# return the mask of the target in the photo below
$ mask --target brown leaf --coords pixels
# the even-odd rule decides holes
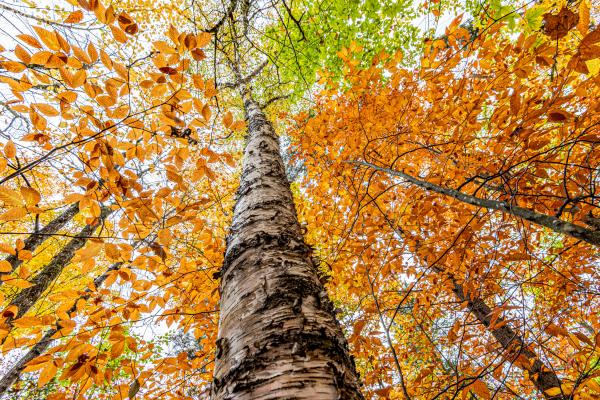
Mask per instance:
[[[551,122],[563,122],[570,118],[571,115],[567,112],[563,110],[557,109],[553,109],[548,112],[548,120]]]
[[[166,66],[167,67],[162,67],[158,69],[162,72],[162,73],[170,75],[174,75],[177,74],[177,70],[174,68]]]
[[[544,23],[544,33],[554,40],[559,39],[567,35],[568,31],[575,27],[579,20],[579,16],[575,13],[564,6],[557,15],[546,13],[543,15]]]

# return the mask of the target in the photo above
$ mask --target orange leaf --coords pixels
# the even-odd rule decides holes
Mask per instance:
[[[223,122],[226,128],[230,128],[233,123],[233,117],[231,112],[227,112],[223,118]]]
[[[12,140],[8,140],[4,147],[4,153],[7,158],[12,158],[16,156],[16,147],[13,141]]]
[[[116,40],[121,43],[126,43],[128,39],[124,31],[117,27],[111,24],[110,28],[115,39]]]
[[[211,34],[206,32],[203,32],[197,35],[196,43],[197,48],[201,48],[205,46],[210,42],[212,37]]]
[[[42,387],[47,383],[54,377],[56,376],[57,371],[57,367],[54,362],[49,362],[45,364],[45,366],[40,373],[37,384],[38,388]]]
[[[17,35],[17,38],[29,45],[36,48],[41,49],[43,48],[42,44],[34,37],[26,34],[19,34],[21,35]]]
[[[10,263],[8,261],[4,260],[0,260],[0,273],[8,273],[12,272],[12,267]]]
[[[5,205],[10,206],[23,206],[23,201],[21,195],[17,191],[1,186],[0,187],[0,199]]]
[[[210,119],[211,115],[211,111],[209,106],[207,105],[209,104],[204,104],[204,105],[201,112],[204,119],[207,121]]]
[[[21,194],[22,196],[28,206],[33,206],[39,203],[41,199],[41,197],[38,191],[32,188],[28,187],[22,187],[20,188]]]
[[[64,23],[72,23],[70,24],[78,23],[82,21],[84,16],[82,11],[78,10],[69,14],[69,15],[64,21]]]
[[[55,32],[49,31],[43,28],[37,26],[33,26],[33,28],[36,32],[39,37],[46,46],[51,50],[57,51],[61,49],[61,45]]]
[[[478,379],[471,385],[472,387],[473,392],[483,399],[490,399],[491,395],[489,390],[486,384],[482,381]]]

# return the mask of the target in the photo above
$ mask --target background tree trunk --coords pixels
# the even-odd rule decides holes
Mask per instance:
[[[362,399],[353,359],[349,354],[347,344],[330,302],[318,275],[317,267],[311,258],[311,248],[305,244],[281,157],[278,139],[273,128],[246,88],[242,93],[248,126],[248,133],[240,185],[222,271],[219,333],[217,344],[212,398],[216,400],[227,399]]]
[[[77,203],[71,205],[54,219],[51,221],[38,232],[34,232],[27,237],[24,242],[24,246],[23,250],[33,251],[40,245],[70,221],[79,211],[79,204]],[[11,272],[15,270],[23,261],[18,258],[18,255],[9,255],[5,260],[11,264]],[[0,280],[0,285],[2,285],[4,281]]]
[[[18,380],[23,370],[29,362],[43,354],[53,341],[53,337],[61,328],[58,321],[55,326],[47,331],[41,339],[26,353],[7,371],[0,381],[0,396],[4,395],[7,390]],[[118,262],[113,264],[101,275],[94,279],[94,284],[95,288],[99,288],[107,278],[110,272],[118,269],[122,266],[123,262]],[[76,300],[66,313],[71,317],[77,309],[77,303],[79,299],[87,300],[91,296],[92,292],[89,288],[85,288],[85,293]]]
[[[477,320],[489,329],[492,334],[500,343],[505,351],[513,356],[509,361],[514,362],[521,368],[529,372],[529,378],[546,399],[559,400],[568,398],[562,394],[554,395],[550,395],[546,392],[553,388],[561,388],[561,382],[553,370],[544,365],[535,352],[528,347],[520,335],[515,331],[500,317],[492,324],[492,311],[488,305],[479,297],[472,297],[465,294],[463,286],[459,284],[451,277],[453,287],[453,291],[461,301],[468,303],[468,309],[476,316]],[[520,362],[519,356],[523,356],[528,359]]]
[[[75,254],[75,252],[83,247],[94,232],[105,220],[112,211],[110,208],[103,207],[100,216],[95,223],[87,225],[56,254],[52,259],[35,277],[30,280],[31,286],[19,292],[7,307],[16,306],[18,310],[16,315],[5,319],[4,324],[10,326],[12,320],[22,317],[38,300],[45,290],[49,287],[50,283],[58,277],[62,271],[71,261]]]

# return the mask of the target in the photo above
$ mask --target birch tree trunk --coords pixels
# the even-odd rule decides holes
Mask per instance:
[[[242,93],[248,126],[248,134],[244,157],[242,173],[222,270],[219,333],[217,345],[212,396],[213,400],[234,399],[262,400],[267,399],[362,399],[356,370],[341,328],[335,317],[332,305],[318,276],[317,267],[311,257],[311,248],[304,242],[280,152],[278,139],[272,126],[247,89],[243,89]]]

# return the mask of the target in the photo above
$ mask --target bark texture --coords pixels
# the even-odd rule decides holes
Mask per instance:
[[[79,211],[79,203],[74,203],[66,209],[53,220],[51,221],[39,231],[31,234],[25,239],[23,250],[33,251],[40,245],[70,221]],[[17,255],[9,255],[5,260],[11,264],[11,272],[15,270],[22,262]],[[0,280],[0,284],[1,286],[4,282]]]
[[[596,246],[600,246],[600,231],[585,228],[579,225],[548,215],[514,205],[504,201],[484,199],[474,196],[466,194],[458,190],[444,187],[425,181],[416,178],[403,172],[381,167],[367,162],[357,161],[353,161],[354,164],[361,165],[396,176],[400,177],[424,189],[429,190],[443,195],[452,197],[462,202],[476,206],[495,210],[521,218],[535,224],[546,227],[558,233],[568,235]]]
[[[503,349],[513,356],[511,361],[515,361],[521,355],[526,357],[529,362],[517,362],[516,364],[529,373],[529,378],[546,399],[557,400],[565,400],[569,397],[561,394],[551,396],[546,393],[552,388],[561,388],[561,381],[553,370],[545,365],[543,363],[534,351],[529,348],[521,336],[510,327],[501,317],[496,319],[492,325],[492,311],[488,305],[479,297],[475,297],[467,296],[462,285],[458,284],[451,276],[453,287],[453,291],[462,302],[467,301],[469,310],[474,314],[478,321],[487,327],[497,341],[502,345]]]
[[[103,207],[100,216],[95,223],[87,225],[56,254],[52,259],[30,282],[32,286],[22,290],[11,302],[7,308],[15,305],[18,309],[16,316],[7,319],[4,323],[9,325],[12,320],[22,317],[37,301],[43,293],[49,286],[60,274],[65,266],[69,264],[74,256],[76,251],[83,247],[94,232],[104,221],[111,212],[109,208]]]
[[[61,329],[58,321],[55,326],[47,331],[41,339],[7,371],[0,381],[0,397],[4,395],[9,388],[18,380],[23,370],[29,362],[43,354],[52,342],[55,339],[51,338]],[[100,287],[105,280],[107,279],[109,272],[116,270],[122,266],[122,261],[111,265],[104,274],[99,276],[94,279],[94,284],[96,288]],[[76,305],[79,299],[87,300],[91,296],[92,292],[89,288],[86,288],[84,294],[78,298],[67,312],[70,317],[76,310]]]
[[[221,290],[220,317],[212,395],[213,400],[320,399],[362,399],[353,358],[349,354],[347,344],[328,297],[319,278],[317,266],[311,257],[311,249],[304,241],[280,153],[278,139],[273,128],[249,93],[246,89],[242,94],[248,123],[248,133],[240,185],[221,275]]]

